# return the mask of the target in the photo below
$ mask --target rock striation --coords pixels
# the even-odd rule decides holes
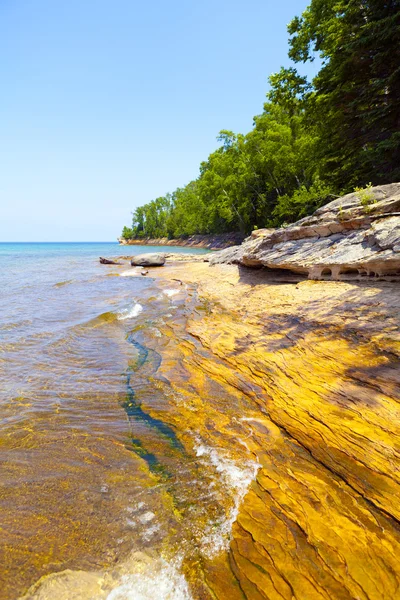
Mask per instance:
[[[242,466],[252,455],[260,468],[242,501],[232,529],[228,563],[224,572],[215,559],[202,561],[203,579],[212,591],[192,594],[194,598],[225,600],[389,600],[400,599],[400,411],[400,336],[399,332],[400,302],[399,283],[374,280],[368,286],[353,282],[325,282],[303,281],[297,284],[277,284],[273,272],[242,269],[227,265],[216,266],[211,278],[206,265],[196,264],[189,270],[187,265],[176,265],[168,275],[198,282],[198,292],[205,305],[200,317],[198,304],[185,326],[193,338],[182,343],[159,367],[181,401],[178,426],[192,430]],[[236,579],[236,587],[229,575],[229,568]],[[168,322],[168,328],[176,328],[176,322]],[[179,359],[179,349],[184,353],[184,360]]]
[[[158,284],[147,295],[145,320],[131,326],[130,338],[145,359],[130,362],[131,382],[128,398],[131,408],[138,398],[140,410],[125,414],[139,423],[134,452],[127,446],[128,431],[120,428],[118,414],[106,403],[106,431],[116,422],[101,447],[98,436],[87,436],[78,445],[76,436],[68,437],[93,474],[100,462],[100,482],[109,482],[111,491],[101,502],[106,512],[114,515],[116,528],[106,529],[107,520],[86,520],[84,500],[78,519],[76,511],[67,511],[63,528],[74,526],[74,540],[95,541],[121,539],[127,526],[130,553],[132,544],[141,544],[137,522],[150,509],[160,529],[139,548],[117,562],[113,555],[104,570],[99,559],[81,564],[79,543],[63,547],[62,562],[40,560],[42,572],[68,567],[35,583],[24,600],[102,600],[142,596],[160,598],[160,583],[167,577],[174,592],[167,597],[206,600],[400,600],[400,282],[372,280],[368,286],[351,281],[301,281],[278,271],[246,269],[224,264],[210,270],[206,262],[172,262],[166,269],[153,269],[152,280]],[[21,549],[23,562],[11,544],[3,559],[10,573],[19,559],[27,578],[31,577],[32,543]],[[170,290],[177,292],[168,301],[173,318],[160,318],[159,304]],[[136,520],[135,530],[121,509],[124,489]],[[56,478],[46,503],[66,493]],[[15,598],[15,577],[7,577],[8,591],[0,597]],[[179,577],[158,567],[162,554],[162,566],[178,564]],[[88,400],[99,419],[101,406],[90,393]],[[37,490],[29,480],[22,492],[27,496]],[[140,498],[146,512],[142,514],[131,498]],[[118,482],[118,493],[112,492],[113,481]],[[2,498],[3,513],[10,500]],[[118,460],[117,472],[111,467]],[[22,527],[19,516],[15,527]]]
[[[261,230],[255,232],[239,246],[223,250],[209,257],[210,264],[224,263],[239,264],[250,267],[267,267],[273,269],[285,269],[308,276],[309,279],[326,279],[341,280],[374,277],[389,279],[400,279],[400,183],[374,187],[366,193],[350,193],[320,208],[313,214],[285,228]]]

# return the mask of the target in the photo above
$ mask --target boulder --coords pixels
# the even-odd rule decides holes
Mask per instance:
[[[148,253],[144,254],[137,255],[132,257],[131,262],[132,267],[133,266],[153,267],[164,266],[166,258],[164,254],[158,253]]]
[[[320,208],[313,214],[287,227],[274,230],[259,230],[262,234],[248,237],[242,245],[220,251],[209,257],[210,264],[223,263],[236,263],[251,267],[264,267],[288,270],[306,275],[311,279],[359,279],[371,277],[378,277],[388,279],[400,279],[400,183],[374,187],[371,191],[373,197],[367,204],[361,202],[360,194],[352,193],[339,198]]]

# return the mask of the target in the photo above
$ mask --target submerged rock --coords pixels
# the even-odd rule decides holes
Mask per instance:
[[[120,263],[116,261],[110,259],[102,258],[104,257],[99,257],[99,260],[100,264],[115,265],[119,265]]]
[[[223,263],[236,263],[251,267],[266,267],[274,269],[286,269],[307,275],[311,279],[358,279],[372,277],[383,277],[387,279],[400,279],[400,183],[371,188],[371,198],[366,201],[361,199],[360,194],[352,193],[335,200],[317,210],[314,214],[299,221],[288,227],[275,230],[260,230],[254,233],[240,246],[220,251],[209,258],[210,264]]]
[[[137,255],[132,257],[131,262],[131,266],[138,266],[149,267],[164,266],[166,258],[164,254],[158,253],[148,253],[144,254]]]

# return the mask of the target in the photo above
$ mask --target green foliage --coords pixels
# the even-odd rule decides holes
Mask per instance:
[[[365,209],[366,212],[369,212],[371,209],[371,205],[376,203],[377,201],[372,190],[372,184],[371,182],[364,187],[355,187],[354,190],[358,199],[359,199],[360,203]]]
[[[292,196],[286,195],[278,197],[278,202],[272,214],[274,219],[271,224],[278,225],[285,221],[289,223],[294,222],[306,216],[330,200],[332,200],[331,189],[323,183],[317,178],[312,185],[308,188],[304,185],[294,192]]]
[[[312,61],[318,53],[322,59],[322,66],[311,84],[293,68],[284,68],[269,77],[270,88],[262,114],[255,117],[253,129],[245,135],[222,129],[218,137],[221,146],[201,164],[198,178],[187,185],[136,209],[133,214],[132,228],[124,228],[123,236],[144,237],[174,237],[235,231],[247,234],[255,227],[282,226],[305,216],[336,195],[359,187],[360,201],[369,210],[368,186],[363,190],[372,174],[377,184],[400,180],[400,17],[400,0],[313,0],[301,16],[295,17],[289,25],[290,40],[289,57],[296,62]]]
[[[317,126],[320,140],[319,149],[323,176],[337,188],[349,190],[356,185],[366,185],[372,172],[377,184],[400,180],[400,68],[400,0],[313,0],[301,17],[297,17],[288,25],[291,36],[289,56],[298,63],[313,60],[314,53],[319,53],[323,60],[323,65],[313,82],[314,91],[310,99],[308,110]]]
[[[133,239],[135,236],[133,229],[129,228],[125,226],[122,231],[121,237],[124,239],[128,240],[129,239]]]

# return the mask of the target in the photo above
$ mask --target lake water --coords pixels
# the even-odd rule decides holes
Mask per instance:
[[[83,598],[184,600],[193,597],[180,565],[186,564],[186,571],[224,546],[238,498],[254,474],[253,466],[242,463],[241,468],[206,444],[183,418],[193,390],[183,387],[179,394],[166,376],[158,372],[162,362],[165,374],[171,360],[171,379],[188,378],[179,373],[185,350],[179,355],[176,345],[187,337],[182,324],[198,301],[195,289],[157,282],[150,277],[125,277],[128,267],[100,266],[98,258],[128,253],[128,249],[109,243],[4,244],[0,245],[0,456],[1,478],[0,511],[0,598],[6,600],[18,598],[43,576],[69,569],[90,575],[120,565],[101,595],[85,594],[85,583],[64,579],[59,590],[41,598],[75,598],[74,588],[77,584]],[[130,254],[159,250],[137,246],[128,248]],[[167,252],[205,252],[201,250],[167,247]],[[212,390],[217,402],[224,401],[223,392]]]

